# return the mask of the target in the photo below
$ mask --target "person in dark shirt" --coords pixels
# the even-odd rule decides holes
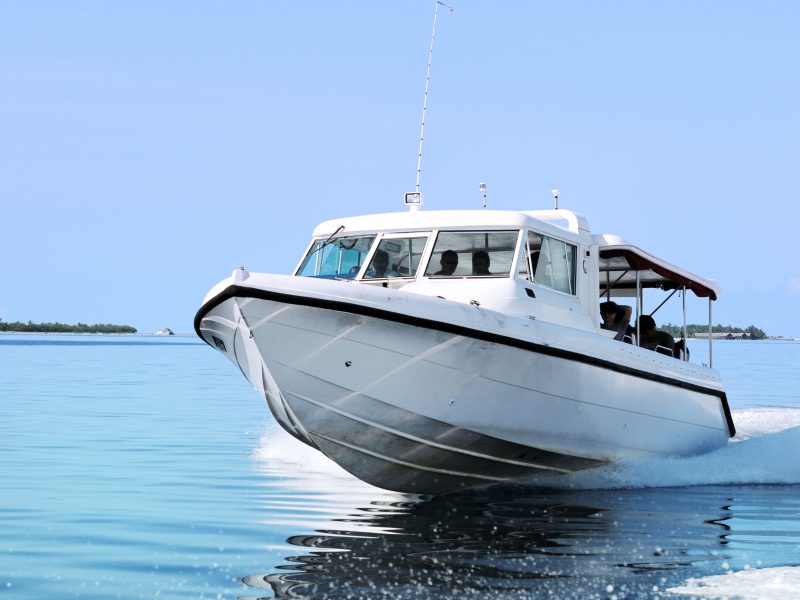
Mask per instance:
[[[664,331],[657,330],[655,320],[649,315],[643,315],[639,317],[639,326],[640,346],[649,349],[671,356],[674,356],[674,348],[675,344],[674,339],[670,334]]]
[[[483,250],[480,250],[473,253],[472,259],[473,275],[490,275],[489,267],[490,263],[490,258],[487,252]]]
[[[631,317],[632,311],[632,307],[625,305],[619,305],[612,301],[607,301],[600,304],[600,312],[602,320],[601,328],[616,332],[614,340],[622,341],[627,332]]]
[[[433,274],[437,276],[449,276],[454,274],[458,264],[458,256],[456,252],[452,250],[445,250],[442,254],[440,260],[441,269]]]

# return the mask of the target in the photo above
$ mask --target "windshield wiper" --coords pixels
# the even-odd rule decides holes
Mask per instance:
[[[340,225],[327,239],[320,247],[319,249],[321,249],[325,247],[331,243],[336,235],[342,230],[346,227],[344,225]]]
[[[340,225],[320,246],[310,252],[306,257],[305,262],[312,256],[319,251],[323,249],[334,241],[334,237],[342,230],[344,229],[345,225]]]

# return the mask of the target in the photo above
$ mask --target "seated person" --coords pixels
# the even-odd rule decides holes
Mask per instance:
[[[640,346],[648,349],[657,351],[670,356],[674,356],[674,339],[669,333],[662,331],[656,329],[656,325],[654,319],[649,315],[643,315],[639,317],[639,326]]]
[[[489,270],[490,258],[487,252],[483,250],[480,250],[473,253],[472,260],[472,275],[491,275]]]
[[[625,305],[619,305],[612,301],[607,301],[600,304],[600,312],[602,320],[601,328],[616,332],[614,340],[622,341],[627,332],[631,317],[632,311],[632,307]]]
[[[449,276],[453,275],[458,265],[458,256],[456,252],[452,250],[445,250],[442,254],[440,260],[441,269],[433,274],[437,276]]]
[[[397,273],[389,269],[389,255],[385,250],[377,249],[371,263],[365,275],[365,278],[384,278],[397,275]]]

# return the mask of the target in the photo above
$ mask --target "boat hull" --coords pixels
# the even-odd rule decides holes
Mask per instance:
[[[361,290],[358,298],[330,294],[337,282],[283,285],[280,279],[249,286],[233,282],[207,301],[195,320],[199,335],[235,362],[266,400],[277,421],[295,437],[316,448],[356,476],[382,488],[414,493],[440,493],[505,482],[538,481],[629,457],[656,455],[684,456],[706,452],[725,444],[733,429],[724,393],[716,380],[705,381],[695,373],[674,373],[659,355],[632,346],[624,364],[602,351],[622,346],[595,334],[561,333],[563,344],[555,346],[546,325],[521,327],[517,321],[471,307],[453,306],[423,296],[411,302],[418,310],[391,305],[399,292],[380,289]],[[651,363],[636,367],[638,354]]]

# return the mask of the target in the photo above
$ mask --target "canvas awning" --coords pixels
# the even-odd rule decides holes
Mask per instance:
[[[593,236],[593,240],[599,247],[600,290],[602,294],[609,287],[614,291],[632,290],[635,295],[637,271],[641,288],[658,288],[666,290],[678,289],[684,286],[699,297],[708,297],[712,300],[716,300],[721,291],[715,281],[702,278],[653,255],[633,245],[618,237],[606,234]]]

